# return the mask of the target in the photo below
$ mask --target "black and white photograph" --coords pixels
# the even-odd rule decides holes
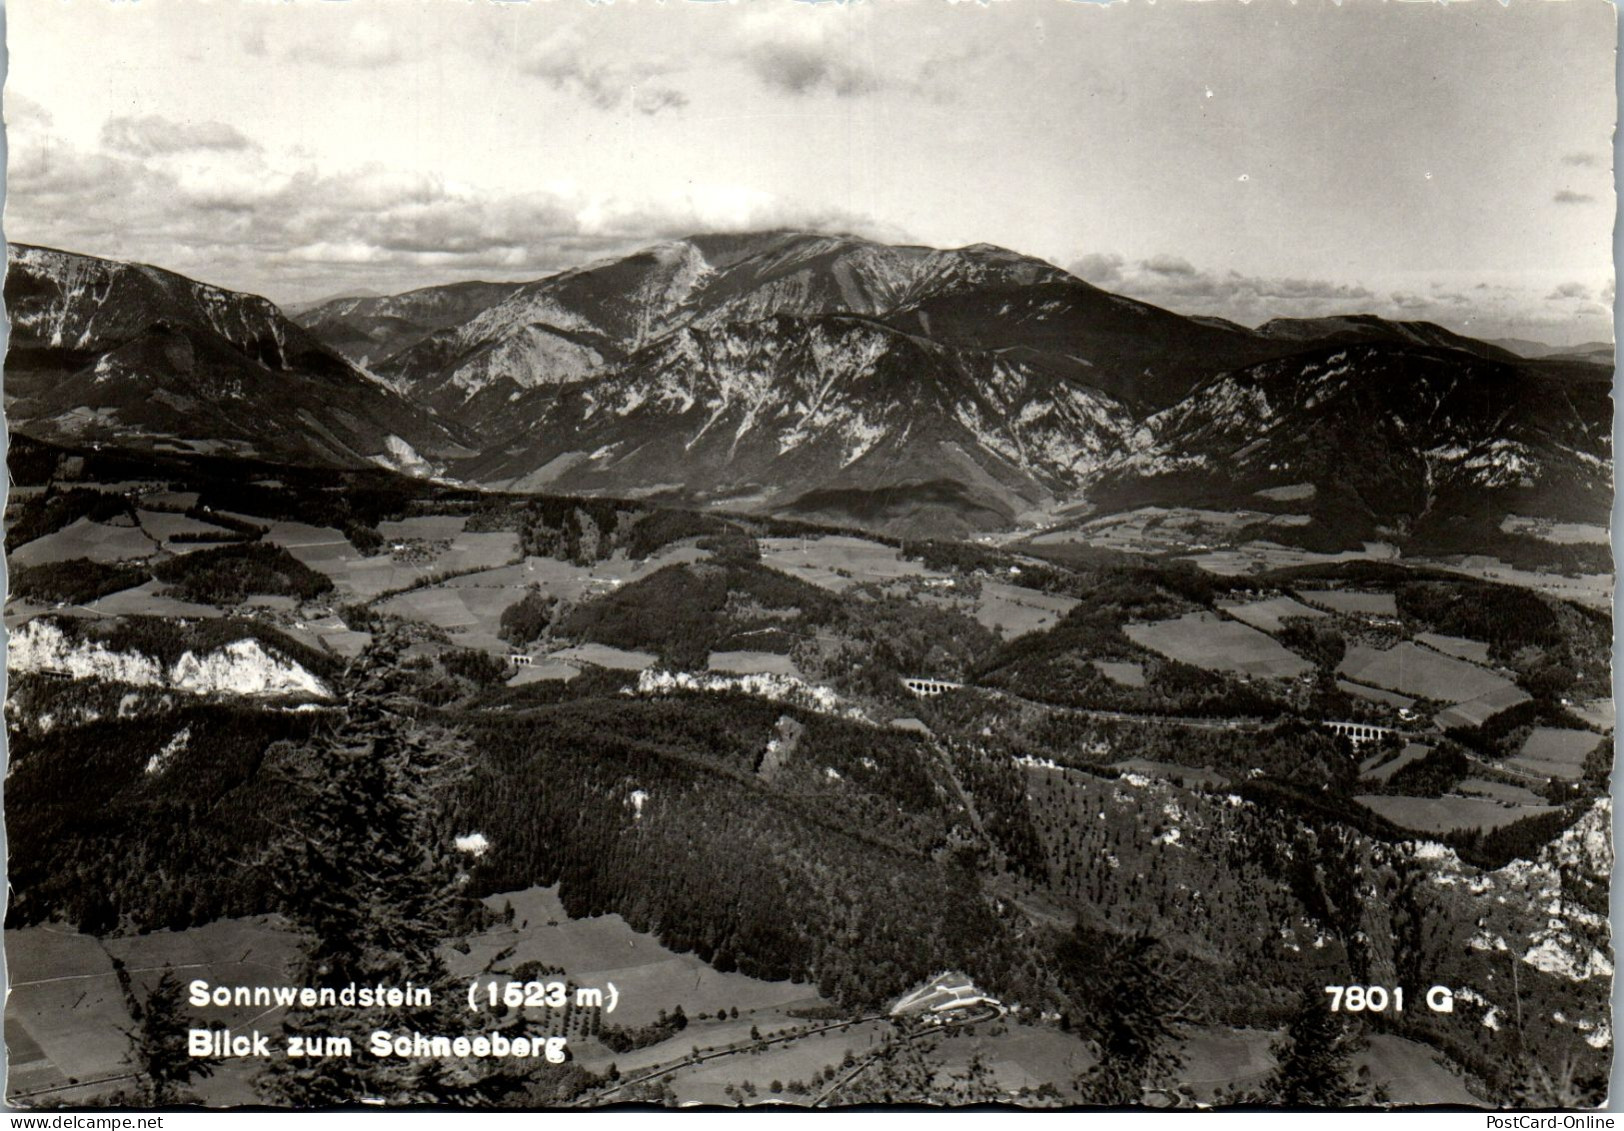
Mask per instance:
[[[13,0],[5,5],[6,849],[4,1100],[11,1111],[868,1109],[1411,1110],[1586,1113],[1607,1109],[1612,1071],[1615,4],[1604,1],[617,0]]]

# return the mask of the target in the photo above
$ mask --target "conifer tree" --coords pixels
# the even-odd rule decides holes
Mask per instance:
[[[1298,1009],[1287,1026],[1286,1034],[1271,1047],[1278,1067],[1264,1082],[1258,1095],[1244,1098],[1258,1102],[1291,1106],[1342,1107],[1360,1102],[1361,1090],[1352,1068],[1352,1057],[1357,1048],[1357,1037],[1342,1015],[1331,1012],[1325,995],[1311,987],[1305,989]]]
[[[1141,1104],[1148,1090],[1173,1088],[1183,1061],[1175,1046],[1174,1025],[1183,1019],[1188,1001],[1181,1001],[1177,976],[1160,941],[1143,933],[1104,946],[1092,945],[1079,934],[1062,949],[1061,956],[1073,984],[1086,987],[1086,1023],[1100,1060],[1078,1080],[1077,1085],[1085,1103],[1115,1106]]]
[[[182,987],[171,969],[166,968],[142,1003],[127,991],[136,1027],[125,1031],[131,1042],[131,1058],[136,1069],[145,1106],[161,1107],[185,1101],[188,1097],[185,1088],[192,1080],[212,1076],[217,1061],[209,1057],[194,1057],[189,1053],[187,1034],[190,1024],[182,1009]]]
[[[331,723],[303,746],[286,746],[272,770],[300,800],[298,825],[288,828],[263,861],[283,898],[286,913],[307,940],[300,985],[340,990],[349,985],[430,988],[431,1006],[295,1009],[284,1021],[285,1031],[346,1035],[355,1044],[353,1056],[302,1060],[278,1056],[259,1080],[260,1091],[273,1103],[298,1107],[349,1105],[357,1102],[487,1104],[517,1090],[522,1082],[477,1061],[374,1058],[366,1049],[373,1030],[455,1037],[488,1026],[492,1018],[469,1012],[458,988],[451,985],[439,948],[456,934],[466,904],[452,838],[441,811],[447,792],[469,771],[469,743],[454,731],[420,720],[398,663],[403,640],[385,634],[362,654],[341,681],[342,702]],[[511,1036],[523,1031],[523,1019],[515,1017],[504,1030]]]

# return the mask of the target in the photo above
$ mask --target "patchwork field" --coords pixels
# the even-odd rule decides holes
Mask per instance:
[[[1345,693],[1369,700],[1400,708],[1408,708],[1414,705],[1416,699],[1396,693],[1355,683],[1348,680],[1336,680],[1336,686]]]
[[[1541,777],[1572,781],[1580,778],[1586,757],[1606,739],[1594,732],[1561,728],[1539,727],[1529,734],[1517,756],[1507,761],[1507,768]]]
[[[1132,553],[1203,552],[1234,545],[1244,527],[1259,525],[1289,527],[1305,525],[1311,520],[1307,515],[1280,514],[1264,511],[1218,511],[1190,508],[1148,506],[1091,520],[1072,528],[1048,531],[1031,538],[1031,544],[1039,546],[1080,544]]]
[[[191,518],[181,514],[140,509],[137,513],[141,527],[147,534],[173,552],[183,552],[207,547],[209,543],[171,543],[171,538],[184,535],[220,535],[228,533],[220,527]]]
[[[836,592],[864,582],[893,580],[899,578],[947,578],[951,575],[927,569],[921,562],[902,559],[899,551],[884,544],[852,536],[830,535],[808,538],[759,538],[762,564]]]
[[[1364,592],[1348,590],[1301,590],[1298,595],[1306,602],[1324,607],[1340,613],[1369,616],[1396,617],[1398,612],[1394,595],[1386,592]]]
[[[778,674],[801,679],[801,672],[787,655],[767,652],[745,651],[730,651],[726,652],[713,652],[709,654],[707,666],[709,670],[734,674],[755,674],[759,673]]]
[[[157,552],[162,547],[138,527],[94,522],[87,518],[81,518],[60,530],[24,544],[8,555],[8,564],[11,569],[82,558],[103,563],[145,558]]]
[[[140,615],[168,616],[181,618],[218,617],[224,615],[222,610],[215,607],[164,596],[161,592],[169,587],[166,583],[149,579],[141,585],[105,596],[83,607],[103,616]]]
[[[1469,778],[1462,781],[1457,787],[1457,792],[1470,796],[1478,796],[1498,801],[1521,805],[1540,805],[1544,800],[1531,790],[1521,786],[1475,778]]]
[[[1613,700],[1609,698],[1589,701],[1570,705],[1568,709],[1587,723],[1604,731],[1613,729],[1616,724],[1616,706]]]
[[[982,624],[1007,639],[1051,627],[1079,603],[1078,599],[1050,594],[1000,581],[982,580],[980,596],[971,614]]]
[[[1353,680],[1414,696],[1449,703],[1459,703],[1514,687],[1511,681],[1493,672],[1406,641],[1386,650],[1378,650],[1365,645],[1357,645],[1349,649],[1337,672]]]
[[[1483,695],[1457,703],[1437,714],[1434,720],[1443,728],[1458,726],[1474,727],[1480,725],[1499,712],[1528,701],[1533,698],[1520,688],[1509,684]]]
[[[743,1052],[685,1068],[671,1074],[667,1079],[679,1103],[731,1105],[726,1093],[728,1087],[741,1088],[747,1082],[756,1087],[757,1101],[810,1105],[825,1086],[820,1079],[825,1068],[838,1068],[847,1054],[859,1059],[870,1055],[889,1026],[886,1022],[866,1022],[802,1037],[755,1052]],[[666,1050],[666,1059],[689,1052],[695,1042],[705,1049],[748,1039],[750,1024],[740,1021],[710,1034],[702,1030],[690,1037],[687,1031],[668,1044],[681,1045],[681,1049]],[[794,1081],[807,1086],[805,1093],[795,1095],[786,1088],[774,1093],[770,1087],[774,1081],[786,1085]],[[770,1037],[774,1030],[758,1027],[764,1037]]]
[[[471,939],[468,954],[450,954],[454,974],[461,976],[481,972],[503,951],[514,948],[497,966],[505,970],[530,960],[562,968],[577,984],[601,986],[612,980],[620,993],[619,1006],[606,1018],[621,1026],[642,1026],[680,1005],[689,1017],[737,1007],[742,1020],[748,1012],[825,1004],[814,986],[789,982],[767,982],[737,973],[722,973],[690,954],[672,953],[653,936],[632,930],[618,914],[572,921],[565,912],[555,889],[537,887],[487,897],[485,904],[498,911],[511,904],[514,921]]]
[[[514,675],[507,681],[507,685],[514,687],[540,682],[555,680],[566,682],[580,675],[580,668],[563,661],[544,660],[518,667]]]
[[[1384,782],[1400,769],[1424,757],[1431,752],[1432,748],[1421,744],[1411,743],[1406,745],[1394,759],[1385,763],[1378,764],[1382,755],[1378,754],[1364,760],[1360,766],[1361,776],[1369,780]]]
[[[1274,596],[1250,601],[1219,601],[1218,607],[1230,616],[1250,626],[1272,634],[1282,631],[1286,617],[1322,618],[1329,614],[1306,605],[1288,596]]]
[[[657,660],[656,656],[647,652],[625,650],[595,643],[588,643],[569,647],[550,654],[549,659],[589,664],[610,669],[629,671],[639,671],[652,666]]]
[[[1174,620],[1124,626],[1123,632],[1136,643],[1172,659],[1210,669],[1271,678],[1291,678],[1312,670],[1312,663],[1289,651],[1267,635],[1253,628],[1202,611],[1187,614]]]
[[[1489,660],[1489,647],[1486,643],[1465,638],[1431,633],[1419,633],[1414,637],[1417,642],[1455,657],[1479,664],[1487,664]]]
[[[1613,578],[1611,573],[1571,575],[1519,569],[1498,559],[1479,555],[1469,555],[1458,558],[1436,561],[1414,558],[1414,564],[1427,565],[1461,575],[1530,589],[1607,612],[1612,608]]]
[[[1356,800],[1370,810],[1402,827],[1424,833],[1440,834],[1466,829],[1493,829],[1524,818],[1554,811],[1555,807],[1543,804],[1519,805],[1484,798],[1448,795],[1437,798],[1423,798],[1403,796],[1359,795]]]
[[[1278,1035],[1265,1029],[1198,1029],[1184,1038],[1181,1049],[1186,1064],[1179,1077],[1188,1083],[1199,1099],[1208,1100],[1217,1089],[1234,1083],[1245,1084],[1259,1082],[1273,1070],[1275,1063],[1269,1048]]]
[[[80,1102],[118,1089],[129,1072],[127,1030],[133,1023],[112,963],[115,957],[124,963],[138,998],[169,968],[182,982],[199,977],[217,984],[252,986],[285,982],[296,954],[293,937],[275,918],[218,921],[204,927],[101,940],[57,926],[7,930],[5,936],[10,994],[6,1003],[5,1030],[9,1058],[8,1098],[26,1103],[48,1099]],[[215,1078],[198,1082],[194,1090],[211,1103],[251,1102],[241,1073],[220,1072]],[[202,1020],[235,1028],[274,1028],[277,1010],[223,1008],[208,1010]]]
[[[1307,565],[1319,565],[1356,561],[1392,561],[1398,558],[1398,550],[1390,544],[1375,542],[1365,543],[1363,549],[1326,553],[1309,551],[1265,541],[1252,541],[1233,547],[1192,554],[1187,559],[1207,571],[1222,576],[1241,576],[1276,569]]]
[[[467,570],[490,569],[513,562],[518,557],[518,536],[511,532],[455,533],[449,548],[429,562],[414,563],[397,562],[388,552],[369,557],[361,555],[338,530],[299,523],[280,521],[273,524],[267,539],[285,547],[294,557],[331,578],[341,599],[368,601],[387,591],[413,585],[433,574]],[[436,519],[413,519],[406,522],[433,523]]]

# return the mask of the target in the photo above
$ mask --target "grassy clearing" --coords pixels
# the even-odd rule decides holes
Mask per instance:
[[[552,654],[549,658],[595,665],[616,670],[640,671],[653,665],[657,659],[653,653],[625,650],[595,643],[570,646]]]
[[[1378,764],[1381,754],[1375,755],[1361,763],[1360,770],[1364,778],[1384,783],[1399,770],[1432,752],[1432,747],[1411,742],[1405,746],[1395,758],[1390,761]]]
[[[1145,687],[1147,683],[1143,665],[1137,662],[1096,660],[1090,661],[1106,677],[1124,686],[1137,687]]]
[[[1269,1051],[1276,1034],[1268,1030],[1213,1028],[1197,1030],[1186,1036],[1180,1048],[1186,1064],[1178,1076],[1201,1098],[1208,1098],[1219,1088],[1233,1084],[1258,1082],[1273,1070],[1275,1061]]]
[[[1336,612],[1357,615],[1396,617],[1398,613],[1394,594],[1384,592],[1365,592],[1346,590],[1301,590],[1298,594],[1303,601],[1328,608]]]
[[[139,615],[174,617],[219,617],[224,615],[222,610],[216,607],[164,595],[160,592],[169,587],[166,583],[151,579],[139,586],[103,597],[85,607],[98,614],[106,616]]]
[[[1514,687],[1510,680],[1467,662],[1443,655],[1410,642],[1404,642],[1384,651],[1361,645],[1351,648],[1337,670],[1349,679],[1414,696],[1449,703],[1459,703]]]
[[[571,664],[561,661],[544,660],[532,664],[519,667],[514,675],[506,682],[509,687],[517,687],[539,682],[556,680],[566,682],[580,675],[581,669]]]
[[[669,1080],[678,1102],[728,1104],[725,1091],[728,1086],[741,1087],[747,1080],[757,1088],[758,1100],[770,1099],[785,1103],[810,1105],[824,1085],[810,1086],[829,1065],[838,1068],[848,1051],[856,1059],[868,1055],[877,1045],[885,1023],[869,1023],[799,1038],[757,1053],[746,1052],[698,1065],[673,1074]],[[809,1086],[805,1094],[796,1095],[786,1090],[774,1095],[769,1089],[774,1079],[786,1085],[795,1080]],[[686,1031],[667,1044],[680,1045],[679,1055],[695,1042],[708,1045],[696,1033],[690,1040]]]
[[[1440,834],[1469,829],[1495,829],[1521,819],[1555,811],[1555,807],[1547,805],[1518,805],[1478,797],[1448,796],[1437,798],[1421,798],[1402,796],[1359,795],[1356,800],[1370,810],[1404,828],[1431,834]]]
[[[1313,670],[1310,662],[1290,652],[1267,635],[1253,628],[1202,611],[1187,614],[1173,620],[1124,626],[1123,632],[1136,643],[1170,658],[1207,669],[1272,678],[1291,678]]]
[[[1467,778],[1462,781],[1457,788],[1460,793],[1471,796],[1479,796],[1498,801],[1526,805],[1540,805],[1544,799],[1525,787],[1475,778]]]
[[[1249,601],[1229,602],[1219,601],[1218,606],[1224,613],[1252,627],[1271,634],[1283,631],[1285,619],[1289,617],[1325,617],[1326,613],[1308,606],[1288,596],[1275,596]]]
[[[1336,680],[1336,687],[1349,694],[1372,701],[1402,708],[1408,708],[1414,705],[1416,699],[1396,693],[1355,683],[1347,680]]]
[[[980,594],[972,614],[978,622],[1008,639],[1051,627],[1081,602],[1073,598],[1049,594],[1005,582],[982,580]]]
[[[378,522],[377,529],[386,541],[409,539],[423,539],[427,540],[454,539],[461,535],[467,522],[467,517],[460,515],[429,515],[409,518],[403,520]]]
[[[1355,1057],[1355,1068],[1368,1067],[1374,1080],[1385,1085],[1393,1101],[1401,1105],[1451,1104],[1484,1107],[1484,1102],[1469,1091],[1460,1077],[1440,1063],[1435,1053],[1425,1045],[1396,1035],[1379,1033],[1369,1036],[1367,1048]]]
[[[128,1073],[128,1041],[123,1031],[133,1024],[113,967],[114,957],[123,962],[139,998],[170,968],[182,982],[201,977],[214,984],[254,986],[285,983],[296,956],[295,938],[276,919],[263,917],[244,920],[224,920],[183,931],[162,931],[103,940],[55,926],[8,930],[5,935],[11,992],[6,1007],[7,1055],[25,1060],[27,1072],[11,1071],[7,1093],[65,1085],[71,1080],[87,1082]],[[231,1007],[198,1014],[198,1022],[237,1028],[273,1029],[279,1013],[250,1007]],[[241,1079],[225,1074],[198,1082],[194,1088],[208,1103],[245,1102]],[[118,1089],[119,1081],[72,1094],[79,1101]]]
[[[1538,727],[1529,734],[1517,756],[1507,761],[1506,767],[1524,773],[1570,781],[1579,780],[1585,759],[1605,739],[1594,732],[1562,728]]]
[[[148,558],[159,550],[159,545],[138,527],[131,525],[112,525],[81,518],[62,529],[19,546],[7,556],[11,569],[83,558],[102,563]]]
[[[1507,685],[1484,695],[1458,703],[1434,716],[1438,725],[1446,729],[1457,726],[1468,727],[1478,727],[1499,712],[1529,701],[1532,697],[1514,685]]]
[[[1415,637],[1416,641],[1443,653],[1478,664],[1485,664],[1489,662],[1489,647],[1487,643],[1461,637],[1430,633],[1418,633]]]
[[[838,592],[864,582],[887,581],[902,578],[946,578],[950,575],[931,570],[918,561],[902,558],[896,548],[853,536],[832,535],[806,538],[765,538],[758,540],[762,564],[823,588]]]
[[[708,670],[733,674],[777,674],[800,678],[801,674],[789,656],[775,653],[747,651],[710,652],[707,665]]]

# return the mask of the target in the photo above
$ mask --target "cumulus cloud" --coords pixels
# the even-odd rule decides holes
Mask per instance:
[[[218,284],[286,299],[358,287],[392,291],[468,277],[531,278],[675,237],[698,233],[785,227],[850,231],[896,240],[904,234],[879,229],[862,216],[810,210],[763,191],[733,184],[690,184],[663,194],[628,186],[620,196],[590,195],[568,186],[516,193],[494,192],[431,172],[407,172],[383,167],[335,168],[293,155],[273,157],[258,147],[177,150],[178,141],[226,141],[214,132],[111,122],[105,134],[121,144],[90,152],[57,136],[42,108],[8,96],[11,151],[7,233],[20,240],[164,266]]]
[[[353,18],[345,21],[343,28],[338,34],[315,37],[289,49],[286,54],[291,58],[301,58],[340,68],[361,69],[377,69],[403,60],[405,52],[397,37],[388,27],[365,18]]]
[[[1089,253],[1073,263],[1070,268],[1071,273],[1082,279],[1102,288],[1110,288],[1123,281],[1125,261],[1121,255],[1110,253]]]
[[[1573,300],[1586,301],[1590,300],[1592,293],[1589,287],[1581,283],[1573,282],[1559,284],[1547,297],[1547,301],[1566,301]]]
[[[784,93],[803,96],[825,91],[840,97],[848,97],[875,92],[882,85],[879,75],[864,63],[853,59],[842,49],[832,44],[815,40],[792,41],[765,39],[747,45],[741,50],[742,57],[763,83]]]
[[[1569,190],[1560,190],[1553,196],[1553,202],[1559,204],[1581,204],[1590,203],[1595,200],[1594,196]]]
[[[139,156],[165,155],[200,150],[247,150],[255,147],[254,143],[230,125],[215,121],[195,121],[179,122],[153,115],[138,117],[115,117],[106,122],[101,133],[102,144],[108,149]]]
[[[1091,253],[1071,263],[1070,272],[1097,286],[1188,314],[1212,315],[1250,323],[1283,316],[1316,316],[1371,308],[1378,296],[1359,284],[1299,277],[1272,277],[1203,269],[1182,257],[1164,254],[1133,261],[1113,253]]]
[[[1565,154],[1561,160],[1563,165],[1586,167],[1600,167],[1602,163],[1601,159],[1597,154],[1586,152]]]
[[[914,41],[878,44],[871,9],[853,4],[779,4],[738,20],[732,54],[764,85],[775,92],[798,97],[828,96],[854,98],[889,90],[940,100],[952,99],[965,84],[967,71],[990,54],[984,42]]]
[[[687,95],[661,78],[678,68],[675,62],[647,55],[639,58],[613,54],[601,41],[589,41],[575,29],[563,29],[532,47],[519,68],[525,73],[545,80],[556,89],[574,93],[598,109],[613,110],[629,104],[636,112],[648,115],[681,108],[689,103]]]

